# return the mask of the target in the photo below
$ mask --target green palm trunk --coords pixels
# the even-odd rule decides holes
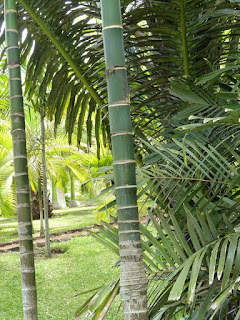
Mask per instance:
[[[70,180],[71,184],[71,200],[75,200],[75,192],[74,179],[72,175],[70,177],[71,182]]]
[[[27,162],[26,144],[24,116],[20,64],[18,41],[17,14],[15,0],[4,0],[5,12],[6,34],[7,56],[8,60],[9,82],[10,110],[14,159],[15,181],[17,200],[18,228],[20,254],[22,287],[22,293],[24,320],[37,319],[37,299],[35,279],[34,254],[33,249],[31,211],[30,207],[29,186]]]
[[[133,320],[147,319],[147,282],[144,267],[142,260],[142,251],[140,237],[136,189],[136,181],[134,151],[131,120],[130,113],[130,106],[124,50],[123,37],[123,30],[121,17],[120,0],[101,0],[103,27],[103,34],[108,90],[110,125],[113,152],[115,185],[115,190],[117,203],[119,232],[120,264],[120,291],[123,307],[124,319]]]
[[[40,236],[43,236],[44,234],[43,216],[42,197],[42,190],[41,181],[41,177],[39,177],[38,182],[38,189],[39,199],[39,203],[40,219]]]
[[[47,186],[47,181],[46,164],[45,145],[45,134],[44,117],[42,113],[41,114],[41,131],[42,151],[42,159],[43,179],[43,198],[44,210],[45,230],[45,256],[47,257],[51,257],[50,238],[49,228],[48,213],[48,205]]]
[[[70,181],[71,193],[71,197],[69,205],[69,207],[76,207],[78,206],[75,196],[75,189],[74,178],[71,172],[70,173]]]

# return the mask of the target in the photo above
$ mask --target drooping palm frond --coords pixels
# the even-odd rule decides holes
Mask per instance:
[[[209,64],[205,63],[204,59],[218,67],[228,63],[235,63],[238,58],[237,44],[239,37],[238,25],[239,21],[238,11],[239,7],[238,3],[233,1],[207,1],[203,0],[189,1],[185,0],[171,1],[162,1],[122,1],[126,53],[133,110],[132,114],[135,121],[144,131],[149,132],[149,124],[154,125],[157,135],[160,128],[159,119],[163,120],[178,107],[176,101],[169,96],[169,78],[189,74],[193,76],[199,76],[209,71]],[[90,133],[95,119],[96,140],[101,132],[105,140],[109,129],[105,111],[106,97],[106,84],[104,76],[104,69],[100,22],[100,6],[98,1],[84,1],[79,6],[79,1],[42,1],[40,6],[38,2],[19,0],[20,31],[24,32],[22,47],[22,60],[27,62],[26,84],[29,98],[34,94],[43,97],[46,92],[50,93],[47,102],[49,114],[55,117],[57,125],[60,121],[64,109],[67,108],[67,117],[66,128],[71,136],[75,122],[79,128],[78,143],[81,139],[81,130],[85,120],[90,143]]]
[[[146,200],[151,199],[154,205],[157,204],[163,211],[168,212],[169,207],[181,217],[185,217],[185,212],[184,205],[189,211],[214,212],[216,217],[221,218],[223,212],[239,212],[239,201],[238,197],[239,179],[239,158],[238,154],[229,144],[228,140],[220,141],[217,145],[213,145],[207,141],[207,137],[203,131],[200,135],[188,133],[184,138],[175,136],[175,138],[161,141],[154,139],[149,139],[149,142],[142,140],[139,141],[149,153],[142,160],[142,165],[137,170],[138,198]],[[107,167],[105,178],[112,181],[111,168]],[[111,200],[111,202],[106,204],[108,209],[116,203]],[[114,192],[112,188],[107,191],[105,192]],[[101,209],[105,210],[105,206]]]
[[[96,293],[77,310],[76,314],[75,319],[82,319],[83,314],[85,319],[89,317],[91,317],[91,319],[103,319],[106,315],[112,303],[116,296],[119,292],[119,280],[110,283],[103,287]]]
[[[199,135],[189,132],[187,136],[164,140],[160,142],[152,138],[149,142],[141,140],[146,146],[148,153],[143,160],[142,165],[138,170],[139,197],[146,195],[153,200],[154,205],[149,212],[151,222],[148,227],[141,226],[143,254],[145,265],[150,277],[149,296],[149,311],[150,319],[172,319],[179,314],[188,316],[192,319],[209,319],[215,314],[230,312],[235,315],[238,307],[234,307],[234,299],[238,293],[237,289],[239,281],[238,275],[239,243],[238,227],[239,223],[239,187],[238,154],[222,140],[214,145],[208,142],[204,132]],[[101,233],[93,236],[105,246],[118,255],[118,231],[114,227],[105,225]],[[99,300],[94,309],[103,308]],[[87,304],[81,310],[81,314],[87,311]],[[93,302],[97,296],[92,296]]]

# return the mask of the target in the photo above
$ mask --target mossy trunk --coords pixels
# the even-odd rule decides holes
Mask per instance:
[[[18,38],[17,15],[15,0],[5,0],[4,3],[5,14],[7,55],[9,79],[10,113],[11,119],[14,165],[17,200],[18,230],[21,267],[22,293],[23,308],[24,320],[34,320],[38,318],[37,313],[37,295],[35,279],[34,254],[33,250],[32,227],[29,184],[26,146],[25,123],[22,90],[21,81],[20,58],[18,44]]]
[[[124,320],[146,320],[148,317],[147,304],[147,283],[142,256],[136,190],[136,180],[133,139],[130,111],[130,102],[127,79],[127,72],[125,64],[125,60],[123,38],[123,31],[121,15],[120,0],[101,0],[104,48],[106,65],[106,73],[108,89],[108,101],[111,135],[113,154],[113,160],[115,187],[118,215],[120,259],[120,292],[123,308]]]

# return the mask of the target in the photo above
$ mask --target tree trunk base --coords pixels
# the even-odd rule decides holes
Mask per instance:
[[[54,201],[53,200],[52,205],[53,210],[57,210],[61,209],[61,207],[57,201]]]
[[[78,204],[76,200],[70,200],[69,207],[70,208],[78,207]]]
[[[142,259],[142,250],[140,242],[135,244],[130,241],[120,241],[120,294],[123,306],[124,320],[148,320],[147,299],[147,281],[145,273],[144,265]]]

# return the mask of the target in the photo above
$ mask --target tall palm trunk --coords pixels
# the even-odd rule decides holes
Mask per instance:
[[[118,214],[119,236],[120,260],[120,292],[123,306],[124,320],[140,320],[147,319],[147,283],[142,256],[142,251],[140,237],[136,190],[136,181],[134,151],[132,132],[132,127],[130,113],[130,105],[124,51],[122,22],[121,17],[120,0],[101,0],[103,27],[103,34],[108,90],[110,125],[113,153],[113,158],[115,186]]]
[[[7,53],[9,77],[10,110],[12,134],[14,160],[15,180],[17,199],[18,231],[21,267],[22,293],[24,320],[33,320],[37,319],[37,296],[35,278],[34,255],[33,249],[32,230],[31,211],[30,207],[29,184],[27,162],[25,128],[23,102],[21,82],[20,59],[19,55],[18,40],[17,15],[15,0],[4,0],[5,12],[6,34]]]
[[[43,236],[44,234],[43,216],[42,197],[42,190],[41,181],[41,177],[39,177],[38,182],[38,189],[39,199],[39,203],[40,219],[40,236]]]
[[[44,210],[45,230],[45,256],[47,257],[51,257],[50,238],[49,230],[48,211],[48,204],[47,185],[47,178],[46,165],[45,146],[45,135],[44,116],[42,112],[41,113],[41,131],[42,151],[42,159],[43,179],[43,196]]]

